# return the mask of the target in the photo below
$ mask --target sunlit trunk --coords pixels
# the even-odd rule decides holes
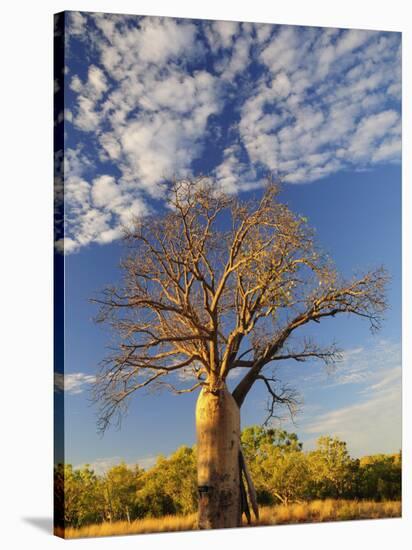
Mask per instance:
[[[211,391],[206,388],[202,389],[197,402],[196,411],[196,425],[197,437],[199,506],[198,511],[198,523],[200,529],[208,529],[234,527],[241,526],[241,500],[239,459],[240,439],[240,415],[238,406],[225,385],[219,389]]]

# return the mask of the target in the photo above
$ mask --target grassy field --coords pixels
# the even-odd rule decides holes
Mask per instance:
[[[286,506],[281,505],[270,507],[261,507],[260,512],[260,518],[258,522],[253,522],[253,525],[271,525],[349,520],[401,517],[401,503],[397,501],[385,502],[380,503],[376,502],[333,500],[328,499],[323,501],[318,500],[307,503],[293,504]],[[55,534],[69,538],[78,538],[165,532],[195,530],[197,518],[195,513],[187,516],[166,516],[162,518],[146,518],[129,523],[125,521],[120,522],[96,524],[78,528],[66,528],[65,533],[61,532]]]

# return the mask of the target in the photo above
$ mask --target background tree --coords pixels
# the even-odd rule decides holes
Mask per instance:
[[[315,451],[304,452],[296,434],[260,426],[251,426],[243,430],[241,436],[243,451],[256,485],[259,504],[268,505],[287,505],[293,501],[314,500],[335,497],[347,499],[364,499],[376,501],[401,499],[401,455],[375,455],[354,459],[347,456],[345,443],[328,436],[321,438],[321,443]],[[137,466],[122,464],[114,466],[104,473],[97,475],[87,466],[74,470],[71,465],[58,465],[55,470],[59,496],[62,500],[60,509],[65,511],[65,518],[59,520],[59,527],[79,527],[90,524],[115,521],[134,520],[149,517],[161,517],[171,514],[192,514],[198,505],[196,461],[196,448],[182,446],[168,457],[159,456],[155,465],[145,471]],[[344,490],[336,491],[331,478],[341,486]]]
[[[339,440],[337,437],[323,436],[317,440],[317,447],[313,452],[309,453],[310,476],[312,484],[312,494],[319,498],[327,498],[325,497],[339,498],[352,495],[356,481],[356,473],[358,466],[357,461],[351,458],[347,449],[346,442]]]
[[[146,472],[142,480],[142,486],[137,493],[136,503],[140,516],[146,516],[159,517],[170,514],[181,514],[185,515],[191,513],[195,510],[197,503],[196,462],[195,450],[183,445],[168,458],[159,457],[155,466]]]
[[[74,470],[71,465],[59,465],[60,479],[64,486],[64,505],[62,509],[64,510],[64,525],[71,525],[75,527],[79,527],[92,523],[99,523],[105,519],[105,509],[101,481],[91,468],[87,465],[83,468]]]
[[[258,457],[266,454],[269,448],[275,447],[284,450],[289,450],[298,451],[302,450],[302,444],[295,433],[289,433],[285,430],[277,428],[268,428],[264,426],[253,425],[244,429],[241,434],[241,442],[243,451],[248,462],[254,460]]]
[[[272,504],[281,502],[286,505],[293,501],[303,500],[307,493],[309,469],[306,456],[302,451],[302,444],[295,433],[290,433],[280,429],[269,429],[259,426],[253,426],[242,431],[241,438],[242,447],[253,477],[256,488],[259,504]]]
[[[381,454],[362,457],[360,460],[360,475],[361,483],[360,492],[363,498],[368,498],[378,500],[395,500],[401,498],[401,488],[402,472],[401,453],[391,455],[387,455]]]
[[[119,346],[104,362],[97,377],[95,397],[100,404],[100,426],[103,431],[114,416],[124,411],[129,397],[136,391],[151,385],[166,387],[178,393],[201,389],[196,407],[199,501],[199,524],[201,528],[232,527],[240,524],[242,511],[246,511],[240,464],[240,407],[255,382],[264,383],[270,396],[269,415],[273,414],[277,405],[286,405],[293,413],[297,394],[266,371],[269,365],[287,359],[299,361],[319,359],[330,365],[340,356],[335,344],[325,349],[309,339],[292,346],[292,337],[305,325],[344,313],[368,319],[373,330],[379,328],[382,313],[385,308],[384,291],[387,278],[383,269],[377,269],[350,280],[341,279],[328,258],[315,245],[312,231],[303,218],[296,215],[278,201],[278,186],[269,183],[260,201],[243,202],[218,190],[208,178],[173,182],[168,189],[168,209],[164,214],[139,219],[125,237],[128,252],[122,261],[123,279],[119,285],[108,288],[96,301],[102,306],[97,320],[110,322],[119,338]],[[227,389],[226,380],[230,370],[244,368],[244,374],[232,394]],[[192,385],[182,386],[181,380],[192,376]],[[248,476],[249,495],[254,496]]]
[[[118,465],[114,466],[107,471],[103,479],[103,487],[106,506],[106,514],[109,521],[115,521],[124,520],[131,521],[131,517],[135,517],[136,497],[136,493],[138,489],[142,484],[143,473],[137,465],[132,468],[130,468],[123,462]]]

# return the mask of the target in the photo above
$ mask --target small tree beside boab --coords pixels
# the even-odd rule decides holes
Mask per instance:
[[[173,182],[168,189],[168,208],[164,214],[140,218],[125,234],[127,253],[121,263],[123,278],[119,286],[106,289],[96,301],[101,305],[98,321],[108,321],[120,339],[118,346],[102,365],[95,384],[95,398],[100,404],[100,427],[103,431],[113,418],[124,412],[128,399],[135,391],[149,386],[165,387],[176,393],[200,391],[196,407],[199,507],[199,528],[237,527],[241,524],[242,512],[250,520],[249,503],[258,515],[253,486],[240,445],[240,408],[255,382],[265,384],[269,397],[269,417],[275,414],[278,405],[286,405],[292,413],[297,402],[294,390],[283,385],[266,370],[270,364],[289,359],[300,361],[319,359],[330,365],[340,357],[335,344],[325,349],[309,339],[297,344],[295,336],[304,325],[343,313],[367,318],[373,331],[378,329],[385,306],[386,273],[382,267],[350,280],[342,280],[332,263],[315,245],[313,232],[305,220],[278,201],[279,187],[269,182],[260,200],[244,202],[217,189],[208,178]],[[229,392],[226,381],[233,368],[243,373],[233,392]]]

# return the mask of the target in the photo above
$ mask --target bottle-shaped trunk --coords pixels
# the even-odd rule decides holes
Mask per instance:
[[[240,445],[240,414],[238,406],[225,385],[215,390],[210,390],[206,387],[202,389],[197,402],[196,411],[196,421],[198,464],[198,480],[199,500],[198,521],[200,529],[206,529],[236,527],[241,525],[241,501],[239,455]]]

